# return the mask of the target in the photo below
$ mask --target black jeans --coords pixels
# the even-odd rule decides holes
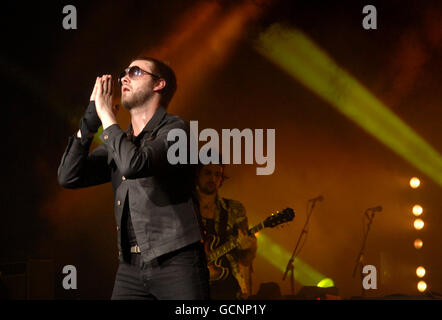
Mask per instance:
[[[161,256],[147,264],[143,263],[140,254],[130,254],[130,261],[124,262],[120,262],[116,276],[114,287],[111,300],[200,300],[209,299],[209,272],[207,268],[206,259],[203,246],[200,242],[193,244],[173,252]]]
[[[215,281],[210,285],[210,293],[211,299],[216,300],[238,300],[238,294],[241,289],[237,281],[230,270],[227,279],[223,280]]]

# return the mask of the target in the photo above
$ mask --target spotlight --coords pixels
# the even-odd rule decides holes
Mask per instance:
[[[332,279],[328,278],[325,278],[321,280],[317,285],[317,287],[323,288],[327,288],[334,287],[334,283]]]
[[[420,185],[420,180],[416,177],[414,177],[410,179],[410,184],[411,188],[415,189],[419,187]]]
[[[427,285],[425,281],[419,281],[417,287],[419,292],[423,292],[427,289]]]
[[[418,205],[414,205],[412,209],[412,211],[415,216],[420,216],[423,212],[423,210],[422,206]]]
[[[416,274],[419,278],[423,278],[425,276],[426,272],[425,268],[421,266],[419,266],[416,270]]]
[[[424,226],[424,221],[421,219],[416,219],[414,222],[414,228],[417,230],[421,230]]]
[[[414,242],[414,247],[417,249],[421,249],[423,246],[423,241],[420,239],[416,239]]]

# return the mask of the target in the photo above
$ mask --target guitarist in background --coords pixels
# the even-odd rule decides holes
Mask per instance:
[[[252,235],[248,235],[248,222],[244,206],[238,201],[219,197],[218,192],[225,178],[224,171],[225,167],[221,164],[211,164],[207,165],[200,165],[197,171],[197,192],[200,206],[200,210],[205,237],[206,254],[229,241],[236,241],[237,247],[231,251],[223,255],[213,263],[209,263],[208,266],[210,273],[210,294],[212,299],[246,299],[251,293],[251,282],[252,262],[256,255],[257,245],[256,238]],[[220,241],[216,245],[213,239]]]

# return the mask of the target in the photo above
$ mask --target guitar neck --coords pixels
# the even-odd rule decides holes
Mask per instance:
[[[262,222],[258,224],[248,230],[249,235],[252,235],[261,230],[265,227],[263,222]]]

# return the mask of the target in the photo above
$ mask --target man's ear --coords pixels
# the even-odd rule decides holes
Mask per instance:
[[[166,81],[164,79],[160,78],[161,79],[158,79],[153,89],[153,90],[157,92],[160,91],[165,88],[166,84]]]

